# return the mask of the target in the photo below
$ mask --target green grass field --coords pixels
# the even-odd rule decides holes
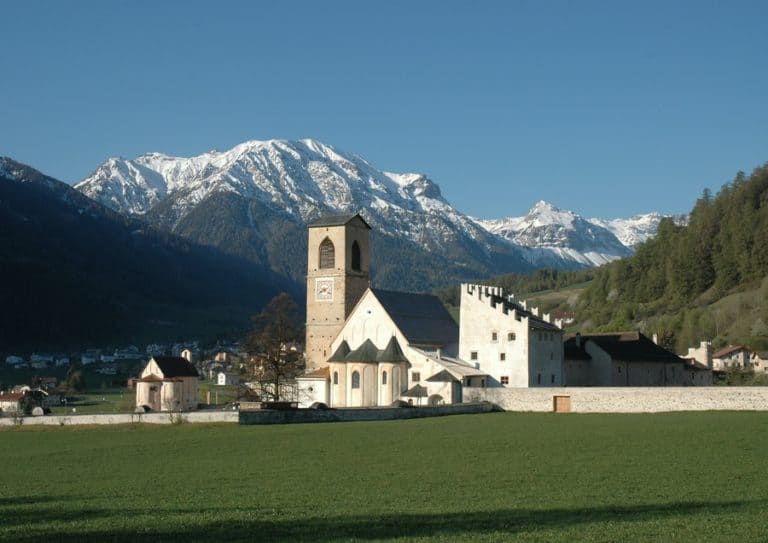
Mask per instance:
[[[387,422],[272,426],[186,425],[164,427],[46,428],[23,427],[0,430],[0,541],[316,541],[765,541],[768,537],[766,458],[768,450],[768,413],[722,413],[641,415],[570,415],[505,413]]]

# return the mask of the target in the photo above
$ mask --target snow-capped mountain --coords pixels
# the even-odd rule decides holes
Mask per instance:
[[[545,201],[539,201],[530,210],[526,216],[492,220],[478,220],[478,224],[513,243],[526,248],[527,259],[537,266],[550,265],[558,260],[569,260],[588,266],[600,265],[619,258],[630,255],[632,251],[627,247],[608,229],[585,219],[571,211],[562,210]]]
[[[628,219],[616,218],[618,219],[607,220],[596,218],[588,219],[592,223],[607,229],[613,233],[623,245],[633,249],[638,245],[655,235],[660,222],[665,216],[658,213],[649,213],[636,215]],[[683,215],[670,217],[678,224],[686,224],[686,217]]]
[[[172,157],[158,153],[147,153],[135,159],[111,158],[74,188],[123,214],[144,216],[151,223],[188,238],[261,263],[299,279],[304,275],[305,224],[324,214],[361,212],[374,229],[374,263],[379,285],[419,290],[459,279],[463,280],[509,271],[531,270],[520,249],[490,233],[451,206],[443,197],[438,186],[423,174],[399,174],[378,170],[360,156],[342,152],[317,141],[308,139],[299,141],[247,141],[225,152],[212,151],[193,158]],[[401,257],[411,262],[408,271],[394,264]],[[294,249],[287,258],[286,247]]]
[[[226,152],[212,151],[193,158],[173,157],[158,153],[148,153],[132,160],[111,158],[86,179],[76,185],[76,189],[107,206],[126,214],[141,215],[147,213],[163,200],[172,199],[176,217],[181,218],[213,193],[224,192],[259,201],[304,223],[327,211],[342,212],[365,210],[366,219],[382,232],[407,238],[430,249],[438,248],[448,240],[463,238],[479,241],[487,247],[489,236],[470,219],[457,211],[442,197],[439,187],[424,175],[387,173],[377,170],[361,157],[342,153],[315,140],[306,139],[295,142],[277,140],[245,142]]]
[[[343,152],[313,139],[296,141],[276,140],[244,142],[225,152],[212,151],[192,158],[174,157],[159,153],[148,153],[134,159],[110,158],[74,188],[122,214],[143,216],[151,223],[186,237],[264,263],[299,279],[304,273],[303,252],[286,262],[284,247],[305,247],[304,224],[323,214],[361,212],[374,229],[374,264],[379,284],[404,288],[426,288],[437,284],[545,266],[572,267],[596,265],[631,254],[609,229],[540,201],[526,217],[488,221],[473,219],[454,208],[442,195],[438,185],[423,174],[386,172],[376,168],[360,156]],[[392,263],[400,258],[409,261],[407,273]]]

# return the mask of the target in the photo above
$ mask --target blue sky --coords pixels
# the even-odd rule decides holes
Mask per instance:
[[[133,157],[150,150],[188,157],[215,148],[223,150],[249,139],[312,137],[364,157],[383,170],[424,172],[441,186],[444,196],[463,212],[486,218],[523,214],[537,200],[544,199],[587,216],[617,217],[654,210],[670,213],[687,212],[705,186],[716,190],[739,170],[749,171],[768,159],[768,2],[467,1],[157,2],[4,0],[0,5],[0,155],[8,155],[67,182],[79,181],[110,156]]]

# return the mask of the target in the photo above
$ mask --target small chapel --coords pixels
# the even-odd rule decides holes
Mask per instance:
[[[333,407],[388,406],[400,401],[415,405],[438,405],[462,402],[464,387],[509,386],[549,386],[562,384],[563,347],[562,332],[550,319],[502,294],[500,288],[462,284],[461,328],[436,296],[379,289],[371,286],[369,274],[370,253],[369,234],[371,227],[359,214],[324,217],[308,225],[308,249],[306,325],[306,373],[297,379],[300,407],[320,403]]]

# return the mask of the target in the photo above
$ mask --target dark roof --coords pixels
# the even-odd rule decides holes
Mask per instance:
[[[635,362],[671,362],[683,363],[685,361],[675,354],[661,347],[638,331],[581,335],[581,349],[576,346],[576,337],[570,337],[564,342],[565,359],[575,359],[568,356],[577,354],[578,350],[589,356],[584,350],[584,346],[587,341],[591,341],[595,343],[604,351],[609,354],[614,361]]]
[[[376,362],[379,352],[376,347],[370,339],[366,339],[358,348],[351,352],[346,357],[346,361],[365,362]]]
[[[440,346],[458,343],[459,332],[457,324],[442,304],[438,298],[432,295],[397,292],[371,288],[370,289],[411,345],[435,345]]]
[[[426,381],[431,382],[454,382],[458,381],[449,371],[444,369],[426,379]]]
[[[407,360],[396,338],[393,336],[387,345],[384,350],[378,352],[377,359],[378,362],[406,362]]]
[[[428,394],[428,389],[420,384],[417,384],[412,387],[404,392],[401,396],[408,397],[426,397]]]
[[[192,364],[182,357],[169,357],[157,356],[152,358],[161,370],[165,378],[184,377],[199,377],[198,372]]]
[[[350,352],[351,350],[346,340],[343,340],[337,349],[333,354],[327,361],[334,362],[341,362],[345,361],[346,357]]]
[[[362,223],[369,229],[372,229],[365,220],[358,214],[347,214],[343,215],[329,215],[321,217],[314,221],[308,224],[308,227],[316,227],[339,226],[345,225],[355,218],[359,218]]]

